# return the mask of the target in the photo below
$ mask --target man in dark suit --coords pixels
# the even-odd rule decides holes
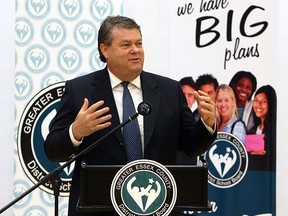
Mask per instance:
[[[150,101],[152,108],[151,115],[138,117],[143,153],[143,158],[154,160],[163,164],[175,164],[176,158],[176,149],[180,150],[192,156],[201,154],[206,151],[216,136],[215,109],[214,103],[204,92],[195,92],[195,97],[197,101],[202,120],[196,123],[188,107],[179,82],[167,78],[143,71],[144,55],[140,26],[132,19],[120,16],[106,18],[101,25],[98,35],[98,47],[101,61],[107,62],[107,66],[102,70],[77,78],[66,82],[65,91],[57,114],[51,125],[51,130],[45,142],[45,150],[48,158],[54,161],[64,161],[85,148],[100,138],[122,122],[122,96],[123,88],[120,82],[128,80],[130,92],[136,107],[141,101]],[[88,153],[77,159],[74,170],[69,202],[69,216],[96,215],[116,215],[116,213],[95,213],[87,214],[76,212],[76,207],[79,196],[80,184],[80,169],[81,161],[85,160],[87,164],[123,165],[127,163],[126,151],[123,145],[122,131],[118,130],[112,135],[107,137],[103,142]]]

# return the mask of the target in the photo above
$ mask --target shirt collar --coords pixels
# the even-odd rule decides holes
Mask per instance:
[[[110,79],[112,89],[113,89],[121,83],[122,81],[116,76],[107,68],[108,70],[108,72]],[[137,76],[135,79],[130,82],[132,84],[139,89],[141,89],[141,83],[140,76]]]

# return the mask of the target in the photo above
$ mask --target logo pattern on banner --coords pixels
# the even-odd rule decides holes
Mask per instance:
[[[44,72],[47,68],[50,62],[50,57],[47,49],[41,45],[34,45],[27,50],[25,54],[25,60],[26,66],[28,70],[34,73],[39,73]]]
[[[244,146],[239,139],[232,134],[223,132],[218,132],[216,141],[212,145],[207,151],[205,155],[205,159],[210,165],[208,168],[208,179],[209,183],[217,187],[222,188],[227,188],[232,187],[239,183],[245,175],[247,171],[248,165],[248,157],[247,152]]]
[[[34,31],[33,25],[32,24],[28,19],[24,18],[18,18],[17,20],[16,18],[15,28],[16,38],[15,36],[16,43],[18,46],[22,46],[26,45],[30,43],[33,37]]]
[[[64,41],[66,37],[66,29],[64,23],[59,20],[54,19],[50,19],[52,20],[49,20],[45,23],[44,24],[41,31],[43,40],[47,44],[52,47],[55,46],[55,47],[60,45],[63,44]]]
[[[33,89],[33,83],[31,78],[27,73],[23,72],[17,72],[15,75],[15,96],[17,100],[24,100],[30,97],[31,93]]]
[[[122,1],[100,0],[61,0],[57,1],[45,0],[28,0],[22,1],[16,0],[15,39],[16,48],[15,57],[15,107],[15,164],[14,193],[15,197],[27,190],[43,176],[47,174],[59,165],[48,160],[43,149],[43,142],[49,131],[49,124],[54,115],[59,104],[65,80],[89,73],[104,67],[106,65],[100,61],[97,45],[97,35],[100,23],[107,15],[122,14]],[[54,199],[50,184],[46,184],[39,190],[35,190],[20,201],[14,207],[14,215],[52,215],[54,211]],[[70,181],[73,170],[73,165],[61,173],[62,182],[59,203],[59,215],[67,215],[69,188]],[[49,97],[49,94],[53,95],[53,99]],[[55,96],[57,90],[59,95]]]
[[[78,44],[80,47],[87,48],[95,45],[95,41],[97,41],[97,35],[98,29],[96,29],[93,23],[87,20],[85,21],[83,21],[77,24],[75,28],[74,35],[75,40]]]
[[[42,0],[38,1],[30,0],[26,0],[25,5],[26,11],[28,15],[32,18],[37,19],[41,19],[45,17],[49,13],[50,9],[50,1],[48,0]]]
[[[25,181],[21,180],[18,180],[14,181],[13,193],[14,197],[17,197],[28,190],[30,188],[29,184]],[[28,204],[31,200],[32,196],[32,194],[30,194],[28,195],[16,203],[14,207],[17,208],[22,208],[28,205]]]
[[[81,0],[68,1],[66,0],[60,0],[59,3],[58,8],[58,12],[59,10],[60,14],[65,20],[72,21],[76,19],[80,16],[82,12],[82,8],[83,6]]]
[[[98,21],[101,21],[106,17],[113,14],[113,9],[112,5],[113,5],[111,0],[93,0],[91,4],[90,11],[91,15]]]
[[[58,65],[62,71],[68,74],[72,74],[76,72],[80,67],[82,63],[82,59],[80,51],[76,48],[72,46],[68,46],[61,49],[58,55]]]

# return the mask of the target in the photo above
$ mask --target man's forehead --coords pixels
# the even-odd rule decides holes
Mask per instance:
[[[123,40],[123,41],[127,40],[128,41],[132,39],[135,40],[135,34],[133,33],[132,35],[132,31],[133,32],[139,33],[139,35],[137,39],[138,40],[142,40],[142,36],[137,28],[121,28],[117,27],[112,30],[112,40],[116,38],[119,40]]]

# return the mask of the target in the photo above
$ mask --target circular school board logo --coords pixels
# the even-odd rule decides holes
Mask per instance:
[[[49,126],[57,111],[60,104],[60,100],[64,92],[65,82],[61,82],[43,89],[39,92],[29,101],[22,114],[18,129],[18,138],[17,142],[19,159],[22,167],[29,179],[35,184],[36,184],[44,177],[58,167],[63,163],[56,163],[49,160],[46,156],[44,148],[44,142],[49,132]],[[68,196],[70,191],[72,175],[74,168],[74,163],[62,170],[59,176],[61,179],[60,196]],[[52,182],[49,181],[39,187],[50,194],[53,194]]]
[[[154,161],[144,159],[131,162],[121,168],[114,177],[111,187],[111,199],[113,206],[118,214],[121,216],[132,215],[143,215],[148,216],[157,215],[166,216],[173,210],[177,197],[177,189],[175,181],[169,170],[164,166]]]
[[[209,163],[208,170],[208,182],[213,185],[219,188],[227,188],[232,187],[241,182],[246,173],[248,165],[248,157],[247,152],[245,147],[239,139],[230,133],[218,132],[216,140],[207,151],[205,155],[205,160]]]

